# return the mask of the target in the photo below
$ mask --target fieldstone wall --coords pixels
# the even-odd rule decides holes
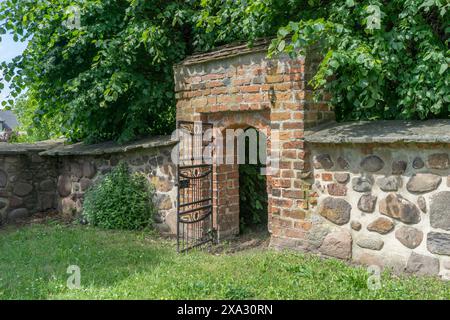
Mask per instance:
[[[38,154],[42,151],[48,148],[56,146],[59,142],[44,142],[42,143],[30,145],[26,144],[13,145],[5,143],[0,143],[0,225],[9,223],[13,223],[27,218],[37,212],[43,212],[55,210],[56,206],[56,194],[55,189],[57,176],[56,167],[56,161],[42,157]]]
[[[294,248],[366,264],[392,267],[396,271],[404,271],[422,275],[439,275],[450,280],[450,146],[448,142],[450,121],[412,123],[394,122],[368,124],[336,125],[331,129],[322,129],[308,135],[306,142],[311,153],[312,173],[309,181],[312,190],[309,195],[310,207],[302,223],[309,225],[309,231],[300,237],[292,237],[288,226],[271,235],[273,246]]]
[[[162,232],[176,234],[176,167],[171,160],[171,153],[175,142],[168,137],[154,137],[123,145],[118,145],[112,142],[93,145],[76,144],[51,149],[41,154],[57,162],[56,200],[57,208],[64,218],[71,219],[81,214],[84,195],[87,190],[120,162],[126,162],[131,171],[144,173],[148,180],[155,188],[155,195],[154,202],[159,210],[159,214],[156,218],[156,227]]]

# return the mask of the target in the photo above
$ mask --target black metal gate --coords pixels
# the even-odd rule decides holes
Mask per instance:
[[[184,252],[188,250],[208,243],[212,243],[214,239],[213,220],[213,176],[212,153],[205,149],[212,147],[212,124],[207,123],[179,121],[177,126],[179,142],[178,147],[177,180],[177,248],[178,252]],[[211,131],[207,134],[207,129]]]

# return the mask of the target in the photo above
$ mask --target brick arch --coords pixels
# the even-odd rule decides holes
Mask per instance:
[[[314,56],[293,58],[282,56],[272,59],[267,58],[268,42],[257,42],[251,49],[244,45],[223,47],[213,52],[189,57],[174,67],[177,107],[177,120],[212,122],[218,132],[231,128],[241,128],[248,126],[267,131],[267,150],[275,150],[279,155],[279,169],[267,178],[269,202],[269,230],[272,234],[272,240],[295,239],[290,243],[296,243],[302,240],[308,224],[304,223],[308,201],[305,197],[305,178],[309,173],[308,152],[304,145],[304,130],[334,118],[334,114],[324,102],[317,103],[312,100],[311,90],[307,84],[318,62]],[[238,177],[237,169],[231,165],[225,165],[215,168],[216,216],[216,225],[220,239],[239,233],[239,191],[235,182]]]
[[[219,238],[224,238],[239,234],[240,211],[239,190],[239,165],[237,161],[237,136],[234,140],[235,144],[233,158],[233,164],[215,164],[214,169],[215,174],[213,178],[214,184],[214,193],[216,194],[215,209],[216,215],[215,224],[218,231]],[[211,114],[202,116],[206,121],[213,124],[215,129],[225,138],[227,129],[241,129],[254,128],[262,132],[266,135],[266,150],[270,150],[270,110],[265,111],[235,112]],[[267,194],[270,195],[271,191],[271,179],[269,175],[266,180],[267,186]],[[225,155],[226,151],[225,140],[223,150]]]

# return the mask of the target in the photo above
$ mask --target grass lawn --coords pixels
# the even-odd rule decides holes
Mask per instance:
[[[174,241],[162,240],[143,232],[121,232],[104,231],[88,227],[66,226],[55,223],[29,226],[14,230],[0,230],[0,299],[192,299],[403,299],[450,299],[450,283],[432,279],[409,277],[397,278],[385,272],[381,277],[382,289],[373,291],[367,288],[367,273],[365,268],[351,267],[338,260],[323,260],[313,256],[289,252],[278,252],[270,250],[252,249],[240,253],[215,255],[205,252],[196,252],[181,255],[175,254]],[[68,265],[78,265],[81,269],[81,289],[67,289],[66,282],[69,276],[66,272]]]

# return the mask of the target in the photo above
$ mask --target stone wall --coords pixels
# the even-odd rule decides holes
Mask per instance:
[[[132,172],[140,172],[145,174],[148,180],[155,188],[155,195],[154,202],[159,210],[156,227],[162,232],[176,234],[176,189],[175,185],[176,175],[176,167],[171,160],[171,153],[175,142],[166,136],[145,139],[122,145],[111,142],[93,145],[78,144],[58,147],[47,151],[41,154],[57,162],[57,168],[56,201],[58,210],[64,218],[71,219],[81,214],[84,195],[87,190],[120,162],[125,162]]]
[[[56,207],[56,196],[55,189],[57,176],[56,167],[56,161],[45,159],[38,154],[48,148],[56,146],[58,142],[46,142],[32,145],[27,144],[13,145],[5,143],[0,143],[0,225],[15,222],[28,217],[37,212],[53,211]]]
[[[421,275],[438,275],[450,278],[450,147],[447,141],[450,135],[450,121],[443,121],[406,123],[393,121],[365,124],[336,125],[330,129],[323,129],[311,134],[306,138],[311,154],[312,167],[310,208],[304,222],[310,224],[310,230],[301,238],[290,237],[286,228],[272,235],[274,245],[279,244],[278,238],[284,243],[301,250],[313,251],[325,255],[354,261],[369,265],[389,266],[398,271],[405,271]]]
[[[49,142],[37,144],[0,144],[0,204],[1,220],[3,224],[16,222],[29,217],[34,213],[40,212],[57,211],[65,218],[71,219],[82,213],[82,203],[86,190],[100,179],[121,161],[127,163],[132,172],[141,172],[145,174],[150,182],[155,188],[156,193],[154,201],[159,210],[156,226],[160,231],[175,234],[176,230],[176,168],[171,159],[171,152],[175,142],[168,137],[153,137],[122,145],[111,142],[93,145],[76,144],[72,145],[65,145],[61,142]]]

